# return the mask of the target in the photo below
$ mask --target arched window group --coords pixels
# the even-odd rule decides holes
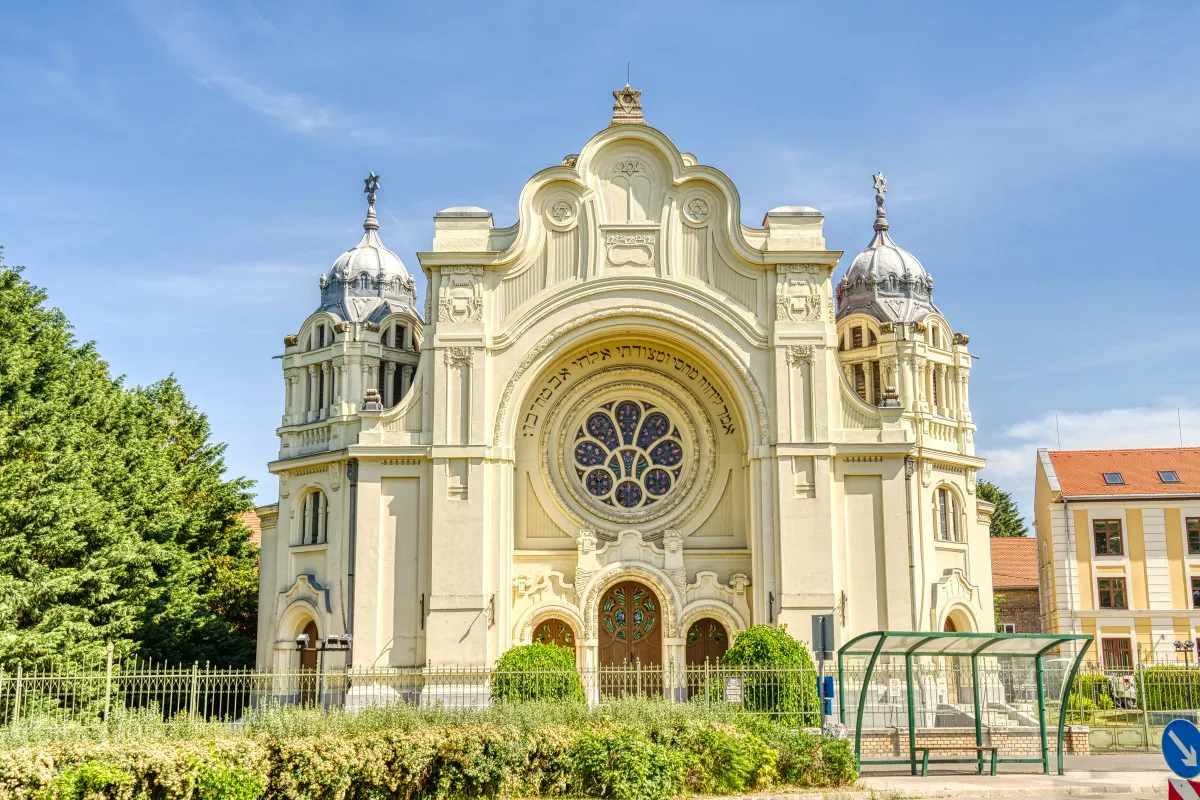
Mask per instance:
[[[305,495],[302,501],[299,531],[299,544],[315,544],[327,542],[329,514],[327,497],[319,490],[315,490]]]

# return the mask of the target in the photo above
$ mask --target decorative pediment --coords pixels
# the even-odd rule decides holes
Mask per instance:
[[[945,570],[942,577],[936,582],[937,592],[936,596],[939,608],[944,608],[953,603],[960,602],[971,606],[975,606],[978,589],[966,579],[964,571],[960,568],[954,567]]]
[[[303,573],[297,576],[291,587],[284,592],[280,592],[279,605],[280,617],[284,609],[297,602],[306,602],[318,610],[323,610],[327,613],[332,613],[330,592],[327,587],[319,583],[313,575],[307,573]]]

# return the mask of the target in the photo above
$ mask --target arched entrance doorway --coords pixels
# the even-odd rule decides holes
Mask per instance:
[[[686,661],[689,666],[702,666],[706,663],[716,665],[728,649],[729,645],[728,634],[724,626],[713,618],[703,618],[693,623],[688,629],[686,641]]]
[[[551,617],[543,620],[536,625],[532,635],[532,641],[536,643],[553,645],[567,649],[575,656],[576,638],[574,630],[569,623],[557,618]]]
[[[599,665],[607,667],[629,664],[658,665],[662,662],[662,635],[661,602],[651,589],[636,581],[624,581],[609,588],[601,597],[598,613]]]
[[[317,700],[317,684],[318,634],[315,622],[310,620],[303,629],[302,634],[308,637],[308,645],[299,651],[299,701],[301,705],[313,705]]]

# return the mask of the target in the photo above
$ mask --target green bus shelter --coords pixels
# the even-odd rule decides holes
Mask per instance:
[[[1057,650],[1078,650],[1070,654],[1066,677],[1059,690],[1057,732],[1057,765],[1060,776],[1064,772],[1063,749],[1066,699],[1083,658],[1094,637],[1086,635],[970,633],[946,632],[900,632],[878,631],[861,635],[848,642],[838,650],[840,718],[844,725],[847,720],[845,681],[847,657],[864,657],[868,659],[862,676],[855,719],[855,753],[860,765],[887,764],[909,764],[914,775],[917,769],[916,716],[914,706],[913,670],[914,659],[924,657],[969,658],[972,678],[976,747],[983,747],[983,725],[979,662],[980,658],[1002,657],[1032,659],[1034,663],[1041,758],[996,758],[999,763],[1041,763],[1046,774],[1050,772],[1047,732],[1045,672],[1042,657]],[[872,677],[881,657],[903,658],[907,711],[909,759],[862,760],[861,752],[864,711]],[[978,750],[976,758],[936,759],[934,763],[977,763],[983,768],[983,752]]]

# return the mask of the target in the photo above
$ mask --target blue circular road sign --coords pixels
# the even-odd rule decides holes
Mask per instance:
[[[1190,779],[1200,775],[1200,730],[1190,721],[1183,719],[1175,719],[1170,722],[1163,731],[1162,742],[1162,751],[1168,766],[1174,773],[1185,779]]]

